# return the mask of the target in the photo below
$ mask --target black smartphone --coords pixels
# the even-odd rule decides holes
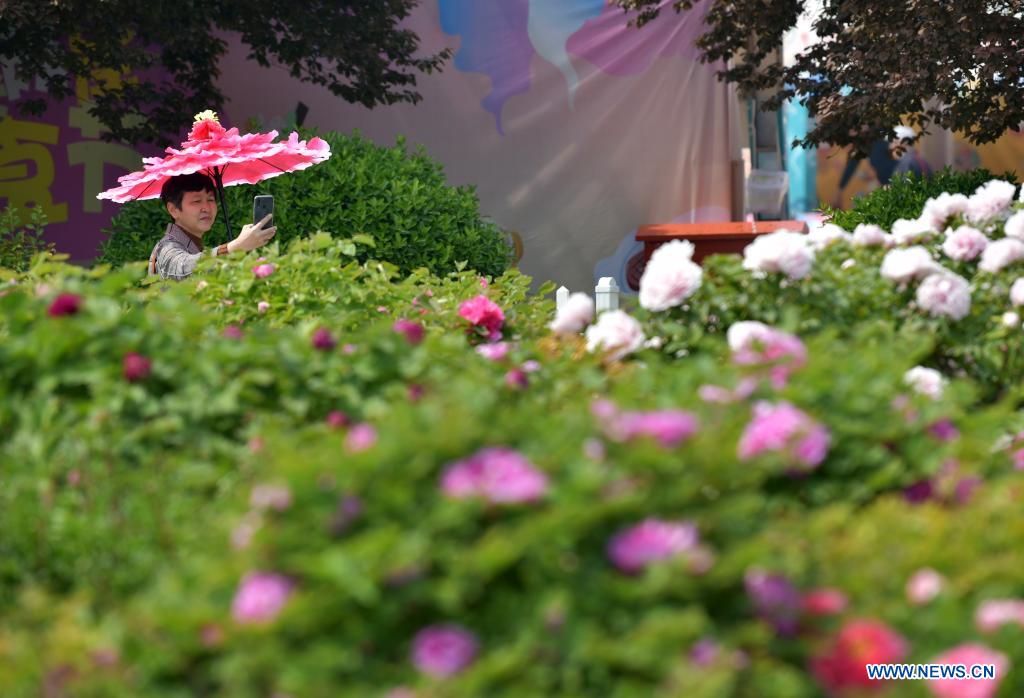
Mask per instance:
[[[254,197],[253,212],[253,225],[258,224],[267,214],[271,214],[271,218],[263,228],[268,228],[274,225],[273,221],[274,203],[273,196],[269,195],[258,195]]]

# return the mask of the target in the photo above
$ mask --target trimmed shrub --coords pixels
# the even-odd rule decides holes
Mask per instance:
[[[972,195],[978,187],[995,178],[1017,183],[1016,173],[1007,172],[997,176],[982,168],[966,171],[955,171],[949,166],[938,172],[923,176],[910,173],[894,175],[888,184],[864,195],[855,197],[851,210],[835,209],[826,204],[822,204],[822,210],[828,220],[848,231],[853,231],[856,226],[861,223],[878,225],[888,230],[897,219],[916,219],[927,200],[944,192]]]
[[[511,265],[511,246],[498,227],[481,216],[474,188],[447,186],[443,168],[420,147],[409,153],[403,137],[392,148],[379,147],[358,134],[348,135],[331,132],[319,136],[331,144],[331,159],[305,170],[265,180],[258,185],[229,186],[224,191],[234,237],[251,220],[254,194],[274,195],[277,238],[282,242],[324,231],[344,238],[366,233],[376,240],[375,259],[390,262],[404,275],[421,266],[439,275],[455,270],[458,262],[485,275],[498,276]],[[116,265],[147,259],[170,220],[159,200],[127,203],[112,221],[108,239],[102,245],[98,262]],[[205,241],[210,245],[228,241],[221,210]],[[306,130],[303,139],[319,134]]]

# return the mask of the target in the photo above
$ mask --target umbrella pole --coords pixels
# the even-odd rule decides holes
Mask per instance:
[[[227,241],[232,240],[231,227],[229,222],[228,211],[224,197],[224,189],[222,181],[222,171],[219,167],[212,170],[213,177],[216,187],[223,215],[225,225],[227,232]]]

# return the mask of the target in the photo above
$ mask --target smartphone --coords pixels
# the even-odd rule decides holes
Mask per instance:
[[[269,195],[258,195],[254,197],[253,212],[253,225],[257,224],[268,214],[273,214],[274,210],[274,203],[273,196]],[[268,228],[273,226],[273,215],[264,228]]]

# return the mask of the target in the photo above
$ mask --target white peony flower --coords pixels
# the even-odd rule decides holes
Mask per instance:
[[[570,294],[565,304],[557,310],[555,319],[548,326],[554,332],[560,334],[572,334],[580,332],[593,320],[595,309],[594,301],[590,296],[584,293],[577,292]]]
[[[960,261],[969,261],[978,257],[988,245],[989,239],[977,229],[967,226],[960,226],[954,231],[947,231],[947,235],[942,247],[943,252],[952,259]]]
[[[836,240],[850,240],[852,236],[839,226],[831,223],[827,223],[812,229],[806,237],[807,241],[816,251],[820,251]]]
[[[1007,311],[1001,317],[1001,323],[1004,327],[1011,328],[1017,328],[1020,324],[1020,317],[1018,313],[1011,311]]]
[[[928,276],[917,289],[916,298],[920,307],[934,317],[949,317],[955,320],[959,320],[969,315],[971,303],[970,285],[966,279],[947,271]]]
[[[927,249],[919,246],[904,249],[894,249],[889,251],[883,259],[880,271],[882,276],[897,283],[906,283],[915,279],[922,279],[942,269],[931,256]]]
[[[947,381],[940,372],[934,369],[921,366],[915,366],[907,371],[903,376],[904,383],[908,385],[920,394],[924,395],[933,399],[938,399],[942,396]]]
[[[994,179],[979,187],[976,191],[968,200],[965,218],[970,222],[977,224],[983,223],[1002,216],[1013,201],[1016,188],[1011,182]]]
[[[1015,280],[1010,289],[1010,297],[1011,303],[1015,306],[1019,306],[1024,305],[1024,277]]]
[[[990,243],[982,254],[979,269],[991,273],[997,273],[1007,266],[1024,258],[1024,242],[1013,238],[1004,238]]]
[[[908,245],[928,238],[937,231],[932,229],[929,223],[920,219],[898,219],[891,225],[891,234],[896,245]]]
[[[609,352],[609,359],[618,360],[642,347],[645,339],[640,323],[622,310],[612,310],[601,313],[596,323],[586,329],[587,349],[592,353],[601,350]]]
[[[936,197],[928,199],[923,209],[920,219],[928,223],[930,228],[936,231],[943,230],[952,216],[965,213],[968,205],[968,198],[962,194],[943,193]]]
[[[1004,230],[1007,237],[1024,240],[1024,210],[1014,212],[1006,222],[1004,226]]]
[[[655,250],[647,264],[640,281],[639,302],[643,308],[653,311],[662,311],[679,305],[698,290],[702,281],[702,269],[692,261],[694,246],[688,241],[675,240],[662,245]]]
[[[814,248],[808,243],[807,236],[791,231],[782,230],[756,237],[754,241],[744,249],[743,267],[748,270],[772,273],[783,273],[792,279],[802,279],[810,273],[814,259]]]
[[[856,226],[853,232],[852,239],[853,244],[859,246],[889,246],[890,236],[879,226],[872,224],[862,224]]]

